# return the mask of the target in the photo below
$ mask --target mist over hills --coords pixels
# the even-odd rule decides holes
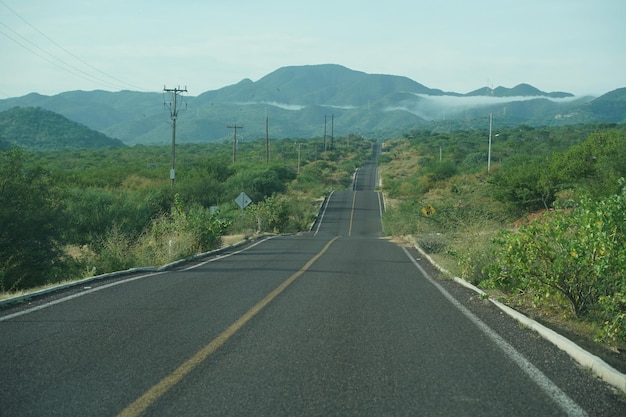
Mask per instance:
[[[179,112],[177,127],[177,143],[225,141],[233,134],[227,125],[237,124],[244,127],[237,132],[238,140],[264,139],[268,120],[270,139],[322,137],[326,120],[327,134],[331,134],[331,119],[334,136],[357,134],[383,139],[400,135],[411,129],[447,129],[483,127],[491,112],[494,116],[494,122],[503,125],[557,125],[587,122],[626,122],[626,89],[619,89],[599,97],[577,97],[565,92],[544,92],[527,84],[520,84],[512,88],[498,87],[494,88],[484,87],[465,94],[430,88],[406,77],[365,73],[334,64],[282,67],[256,81],[245,79],[236,84],[192,96],[188,94],[178,98]],[[168,144],[171,140],[171,124],[168,104],[172,101],[171,95],[160,93],[85,91],[71,91],[52,96],[45,96],[34,93],[22,97],[0,100],[0,111],[16,107],[40,107],[60,114],[112,138],[116,138],[128,145],[141,144]]]

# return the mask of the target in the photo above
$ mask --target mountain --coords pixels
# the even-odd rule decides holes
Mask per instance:
[[[233,102],[249,104],[263,104],[272,103],[285,105],[308,106],[320,105],[341,107],[367,105],[368,102],[379,100],[386,95],[398,92],[408,92],[435,95],[444,94],[439,90],[430,89],[406,77],[387,75],[372,74],[351,70],[343,66],[332,64],[319,65],[293,66],[280,68],[255,82],[247,79],[233,86],[202,94],[197,98],[201,101],[220,102]]]
[[[466,94],[466,96],[480,96],[503,97],[535,97],[558,98],[563,98],[574,97],[574,94],[563,92],[552,92],[548,93],[540,90],[528,84],[523,83],[511,88],[507,88],[500,86],[494,89],[488,87],[484,87]]]
[[[268,120],[270,138],[306,138],[323,136],[325,119],[328,135],[332,127],[334,136],[357,134],[383,139],[400,135],[413,128],[443,128],[447,125],[463,128],[483,125],[491,112],[500,125],[553,125],[586,122],[622,122],[626,113],[620,92],[599,97],[577,97],[565,92],[545,92],[525,83],[510,88],[500,86],[493,89],[486,87],[464,94],[430,88],[406,77],[380,74],[369,74],[333,64],[319,65],[291,66],[280,68],[255,81],[249,79],[195,96],[183,95],[178,97],[177,142],[205,142],[229,140],[233,131],[226,126],[235,124],[244,127],[236,132],[239,140],[264,139]],[[0,101],[0,110],[18,106],[39,107],[53,111],[110,137],[118,138],[128,145],[141,144],[168,144],[171,140],[170,104],[172,100],[171,93],[110,92],[100,91],[73,91],[51,96],[35,94]]]
[[[621,88],[612,91],[594,100],[587,105],[585,109],[590,115],[593,118],[607,122],[619,122],[626,123],[626,88]]]
[[[110,138],[105,135],[51,111],[36,107],[20,108],[16,107],[0,113],[0,148],[5,150],[14,147],[36,150],[71,149],[108,147],[117,147],[124,146],[120,140]]]

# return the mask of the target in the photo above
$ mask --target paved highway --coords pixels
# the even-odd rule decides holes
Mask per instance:
[[[0,417],[13,416],[499,416],[626,416],[626,405],[620,397],[530,330],[523,329],[488,303],[450,281],[438,280],[432,267],[410,248],[381,237],[382,200],[376,190],[376,164],[370,160],[356,173],[353,189],[332,192],[314,229],[306,235],[272,237],[166,272],[132,276],[62,293],[0,312]]]

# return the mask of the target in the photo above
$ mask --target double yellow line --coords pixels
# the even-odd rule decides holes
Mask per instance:
[[[149,407],[168,391],[196,368],[225,343],[239,330],[258,313],[280,294],[292,283],[312,266],[329,248],[339,237],[335,237],[322,248],[323,249],[312,258],[298,271],[292,275],[255,305],[242,316],[208,344],[201,349],[171,373],[165,377],[136,400],[119,413],[116,417],[138,417]]]

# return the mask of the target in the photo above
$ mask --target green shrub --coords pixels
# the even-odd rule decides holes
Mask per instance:
[[[531,291],[536,294],[561,295],[567,300],[573,312],[579,317],[587,317],[606,324],[604,334],[598,335],[600,339],[620,339],[626,342],[626,329],[624,325],[626,282],[624,267],[626,263],[626,187],[622,192],[599,201],[584,197],[574,209],[552,211],[516,232],[502,231],[495,241],[497,248],[495,253],[496,261],[488,267],[489,279],[485,284],[511,292],[517,291],[522,292]]]
[[[128,269],[139,265],[135,256],[135,250],[133,240],[127,235],[123,233],[117,225],[113,226],[100,241],[96,248],[96,255],[88,262],[95,267],[95,270],[97,274],[109,272],[120,271]]]
[[[64,246],[67,241],[65,229],[68,220],[65,216],[59,191],[55,186],[48,172],[42,166],[28,166],[25,153],[14,150],[7,152],[0,152],[0,291],[12,291],[57,282],[67,278],[79,266],[64,253]]]
[[[434,254],[443,252],[446,247],[446,243],[442,237],[437,235],[424,235],[417,238],[417,244],[428,254]]]

